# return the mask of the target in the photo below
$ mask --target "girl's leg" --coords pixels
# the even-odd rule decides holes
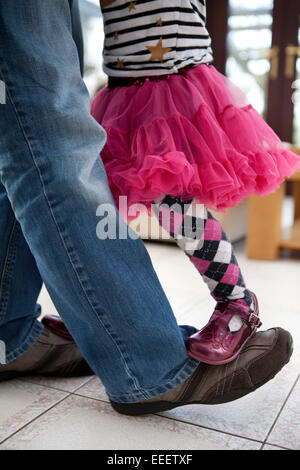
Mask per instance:
[[[222,229],[220,224],[202,204],[195,200],[183,201],[179,198],[167,196],[156,202],[154,212],[161,226],[170,233],[175,240],[178,246],[184,251],[201,275],[208,287],[214,299],[218,301],[232,302],[236,302],[241,304],[251,312],[253,305],[253,299],[250,291],[247,289],[231,243]]]

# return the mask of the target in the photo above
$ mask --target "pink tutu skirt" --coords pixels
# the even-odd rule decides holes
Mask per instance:
[[[180,197],[184,200],[196,198],[209,208],[223,211],[229,207],[235,206],[251,194],[262,196],[274,191],[284,179],[300,169],[299,157],[284,148],[280,140],[238,88],[212,66],[202,64],[178,74],[158,79],[146,79],[143,83],[117,87],[112,89],[106,87],[98,93],[92,104],[92,115],[107,131],[107,142],[101,154],[107,173],[111,189],[117,204],[120,196],[127,196],[127,204],[143,203],[148,209],[154,200],[164,195]]]

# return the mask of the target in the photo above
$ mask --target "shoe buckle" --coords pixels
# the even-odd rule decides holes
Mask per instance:
[[[256,315],[253,311],[249,316],[249,317],[248,321],[254,325],[254,327],[259,328],[262,324],[262,323],[258,315]]]

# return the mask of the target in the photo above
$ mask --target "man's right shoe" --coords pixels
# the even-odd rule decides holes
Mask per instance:
[[[293,351],[293,341],[290,333],[280,328],[275,328],[260,332],[253,337],[235,360],[225,365],[210,365],[201,363],[190,377],[177,387],[157,397],[145,401],[134,403],[120,403],[111,401],[112,407],[120,413],[128,415],[139,415],[164,411],[184,405],[192,404],[215,405],[233,401],[256,390],[270,380],[288,363]]]

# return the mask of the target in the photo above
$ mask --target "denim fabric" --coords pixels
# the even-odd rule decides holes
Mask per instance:
[[[187,355],[184,342],[187,336],[196,331],[192,326],[178,326],[170,306],[157,278],[146,250],[139,239],[98,239],[96,233],[97,219],[96,212],[100,204],[111,204],[116,211],[99,152],[103,148],[106,138],[105,132],[90,115],[90,100],[80,72],[80,60],[76,43],[73,36],[72,0],[0,0],[0,79],[6,83],[6,104],[0,104],[0,338],[6,343],[7,361],[11,362],[30,347],[38,337],[42,327],[37,318],[41,310],[36,303],[43,280],[57,309],[90,365],[102,381],[110,398],[120,402],[133,402],[154,397],[180,384],[194,371],[198,363]],[[123,231],[128,229],[124,222],[120,221]]]
[[[81,75],[83,76],[84,72],[84,52],[83,37],[81,25],[81,21],[78,0],[69,0],[71,12],[72,32],[72,36],[77,48],[80,64]]]

